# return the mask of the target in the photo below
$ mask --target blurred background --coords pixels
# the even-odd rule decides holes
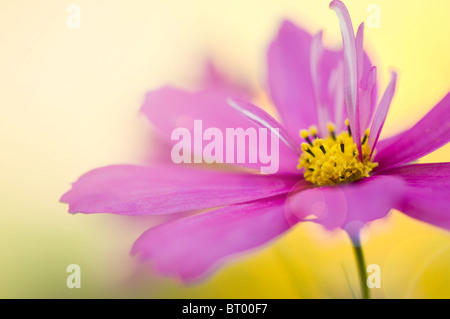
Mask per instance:
[[[328,8],[329,1],[287,0],[270,1],[256,0],[237,1],[177,0],[156,1],[82,0],[20,0],[12,1],[0,0],[0,139],[1,151],[0,254],[0,298],[345,298],[352,298],[352,292],[360,294],[350,242],[343,233],[327,233],[317,226],[303,223],[271,245],[231,260],[210,277],[195,285],[184,286],[175,280],[155,276],[128,254],[134,240],[155,222],[143,217],[130,218],[110,215],[68,215],[66,205],[59,202],[59,198],[80,175],[94,168],[119,163],[143,163],[154,144],[149,124],[139,111],[145,92],[167,84],[189,87],[201,77],[206,59],[210,58],[230,77],[247,83],[261,92],[265,89],[266,49],[283,19],[288,18],[311,32],[325,29],[324,40],[332,48],[341,44],[339,25],[334,12]],[[365,45],[379,71],[382,89],[386,86],[390,68],[399,71],[397,91],[382,134],[388,136],[414,123],[437,103],[450,88],[449,1],[346,1],[355,28],[373,13],[366,10],[373,3],[380,8],[380,27],[365,28]],[[450,298],[450,235],[444,231],[393,212],[388,218],[371,224],[364,234],[364,245],[367,262],[381,265],[381,288],[371,290],[375,298]],[[66,266],[77,263],[81,268],[81,289],[68,289]],[[425,162],[449,161],[449,145],[421,160]],[[70,4],[78,5],[81,14],[79,28],[69,28],[67,22],[72,13]]]

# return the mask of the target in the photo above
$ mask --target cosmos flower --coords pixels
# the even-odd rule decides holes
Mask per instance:
[[[229,84],[216,73],[204,88],[194,93],[167,86],[147,94],[142,110],[163,138],[172,144],[171,133],[177,127],[201,119],[205,127],[228,128],[278,128],[280,133],[279,168],[277,174],[265,175],[254,173],[261,163],[239,163],[240,169],[227,170],[221,165],[178,165],[171,163],[160,163],[143,166],[125,165],[108,166],[91,171],[82,176],[60,200],[69,204],[70,213],[108,213],[124,215],[156,215],[210,209],[204,212],[163,223],[146,231],[137,239],[131,251],[143,261],[150,260],[155,270],[162,274],[178,277],[185,281],[191,281],[203,276],[227,257],[268,243],[286,232],[299,222],[306,221],[319,223],[329,230],[342,229],[348,232],[355,246],[359,244],[358,233],[368,222],[385,217],[391,209],[396,209],[415,219],[450,230],[450,216],[448,190],[450,186],[450,163],[411,164],[416,160],[446,144],[450,138],[450,92],[416,124],[398,135],[379,141],[379,137],[394,94],[397,76],[395,72],[379,100],[377,92],[377,70],[363,49],[363,23],[355,35],[347,9],[341,1],[332,1],[330,6],[338,15],[343,41],[343,50],[333,51],[322,46],[321,32],[313,36],[290,22],[284,22],[268,50],[268,87],[280,121],[246,100],[249,94]],[[357,259],[362,263],[361,251],[356,248]]]

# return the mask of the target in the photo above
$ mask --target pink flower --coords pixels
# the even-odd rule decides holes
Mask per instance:
[[[332,1],[330,7],[338,14],[343,40],[343,51],[331,51],[322,46],[321,33],[312,36],[289,21],[284,22],[268,50],[268,83],[271,97],[277,108],[281,123],[259,108],[245,101],[247,93],[232,87],[216,73],[204,89],[192,93],[169,87],[147,93],[142,110],[164,139],[171,143],[171,133],[179,124],[202,119],[204,127],[229,128],[279,128],[281,139],[279,153],[279,172],[272,175],[255,174],[251,169],[259,168],[261,163],[238,164],[246,170],[223,170],[205,169],[204,165],[178,165],[166,163],[143,166],[121,165],[100,168],[84,174],[60,200],[69,204],[70,213],[109,213],[125,215],[155,215],[209,209],[214,210],[158,225],[144,232],[133,245],[132,254],[138,254],[141,260],[150,260],[158,272],[190,281],[198,278],[229,256],[261,246],[283,234],[298,222],[307,220],[322,224],[327,229],[345,229],[356,242],[358,230],[368,222],[385,217],[391,209],[397,209],[413,218],[450,230],[450,203],[448,192],[450,185],[450,163],[416,164],[410,163],[446,144],[450,138],[450,94],[446,95],[433,109],[411,128],[393,137],[378,141],[395,90],[396,78],[395,72],[378,104],[376,70],[363,50],[363,23],[359,27],[355,36],[347,10],[341,1]]]

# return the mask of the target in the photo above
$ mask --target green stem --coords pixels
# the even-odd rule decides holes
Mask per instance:
[[[359,232],[356,236],[352,237],[351,238],[354,253],[357,265],[358,270],[361,289],[362,298],[365,299],[370,299],[370,292],[367,284],[367,280],[366,265],[364,255],[361,244],[360,239]]]

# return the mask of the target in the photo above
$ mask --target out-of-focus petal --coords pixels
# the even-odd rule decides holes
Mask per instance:
[[[385,217],[391,209],[399,203],[403,196],[405,185],[403,181],[399,178],[391,176],[372,176],[361,180],[355,183],[310,189],[294,194],[288,198],[287,212],[290,220],[295,217],[299,220],[310,220],[323,225],[326,229],[331,230],[339,228],[352,232],[360,228],[368,222]]]
[[[363,63],[364,57],[363,41],[364,35],[363,37],[364,31],[364,23],[361,23],[359,27],[358,28],[355,40],[356,53],[357,63],[357,75],[358,83],[362,82],[363,72],[363,67],[364,61]],[[360,86],[359,84],[357,85]]]
[[[135,243],[132,250],[132,254],[138,254],[142,261],[149,260],[156,271],[162,274],[179,277],[184,281],[191,281],[199,278],[226,257],[260,246],[272,240],[289,229],[290,225],[286,219],[284,212],[285,195],[269,200],[263,200],[245,204],[231,206],[157,226],[148,230],[141,235]]]
[[[211,59],[207,59],[205,63],[204,72],[203,76],[201,80],[200,87],[204,89],[211,89],[220,90],[227,94],[234,96],[238,96],[245,99],[251,98],[252,93],[250,86],[242,81],[237,81],[229,77],[218,69]]]
[[[358,74],[357,61],[356,42],[353,28],[348,10],[342,2],[337,0],[335,0],[330,3],[330,8],[335,11],[339,20],[343,42],[344,62],[344,97],[347,110],[350,127],[356,143],[361,154],[361,136],[359,119],[358,102]]]
[[[404,197],[396,208],[411,217],[445,229],[450,230],[450,163],[434,163],[430,164],[412,164],[390,169],[382,172],[382,174],[400,177],[406,181],[407,185]]]
[[[327,109],[327,104],[323,101],[324,99],[322,92],[323,88],[319,70],[320,62],[324,49],[322,45],[322,31],[318,31],[320,32],[313,36],[311,43],[310,66],[311,78],[312,80],[316,107],[317,111],[317,121],[319,136],[325,136],[328,132],[327,128],[327,124],[331,119],[331,115],[328,107]]]
[[[348,119],[347,111],[344,100],[344,77],[343,62],[341,58],[338,63],[336,67],[331,71],[329,80],[328,84],[327,95],[327,104],[330,108],[330,113],[334,123],[335,123],[336,132],[340,132],[346,129],[344,124],[347,117]]]
[[[206,59],[204,65],[203,72],[199,80],[199,87],[204,90],[213,90],[220,93],[221,95],[228,96],[239,97],[247,99],[251,99],[253,93],[248,83],[243,80],[240,81],[230,77],[216,66],[212,59]],[[153,134],[152,139],[152,147],[149,151],[148,160],[151,163],[165,163],[170,162],[171,149],[171,145],[167,142],[167,138],[160,135]]]
[[[345,108],[343,108],[344,102],[343,87],[341,86],[343,79],[343,69],[342,64],[343,56],[342,51],[334,51],[325,49],[322,42],[322,30],[312,38],[311,49],[311,76],[313,84],[314,93],[317,116],[317,123],[319,131],[319,136],[326,136],[329,134],[327,124],[331,122],[335,123],[335,129],[339,131],[342,129],[343,123],[342,119],[347,117]]]
[[[379,163],[377,170],[389,168],[411,162],[420,158],[448,143],[450,139],[450,92],[445,97],[417,123],[411,128],[397,135],[386,140],[380,141],[377,146],[374,161]]]
[[[357,59],[358,93],[357,117],[356,117],[359,124],[361,135],[368,126],[375,110],[376,106],[377,96],[376,67],[373,66],[367,54],[364,50],[363,43],[364,23],[362,22],[358,28],[355,40]]]
[[[368,143],[373,153],[377,143],[380,134],[386,118],[390,105],[395,92],[397,74],[392,71],[391,80],[386,89],[382,97],[378,106],[370,129],[370,133],[368,139]]]
[[[230,172],[222,172],[198,168],[175,165],[160,165],[149,167],[126,165],[117,165],[92,170],[81,177],[73,184],[72,189],[62,196],[61,201],[69,204],[69,213],[110,213],[126,215],[142,215],[165,214],[217,207],[231,204],[244,202],[288,192],[294,184],[298,182],[298,178],[280,177],[273,175],[267,175],[243,174]]]
[[[300,129],[308,128],[311,125],[317,125],[317,117],[316,106],[314,98],[314,92],[310,70],[310,59],[311,35],[298,27],[290,21],[284,21],[279,31],[277,36],[270,45],[268,52],[268,83],[271,96],[277,108],[282,123],[293,135],[297,136]]]
[[[263,127],[269,130],[279,137],[280,141],[290,148],[294,154],[284,154],[279,156],[293,156],[296,161],[302,152],[296,140],[279,122],[274,119],[267,113],[263,110],[261,108],[257,107],[250,103],[240,99],[233,99],[229,98],[231,99],[227,99],[227,103],[235,109],[243,116],[259,127]],[[296,154],[297,156],[293,155]]]
[[[227,100],[230,96],[222,91],[209,89],[196,92],[190,92],[170,87],[166,87],[156,91],[149,92],[142,107],[142,111],[157,128],[162,137],[173,146],[179,141],[171,141],[172,133],[177,127],[187,128],[193,141],[192,146],[193,153],[198,156],[202,155],[202,148],[207,142],[201,143],[202,135],[206,129],[211,128],[219,129],[224,140],[222,150],[224,161],[227,153],[226,133],[227,129],[241,129],[246,130],[250,128],[255,129],[258,135],[259,131],[258,126],[242,116],[240,112],[228,105]],[[296,156],[285,144],[279,143],[279,151],[270,149],[270,134],[267,139],[268,143],[268,153],[273,155],[279,162],[278,172],[283,173],[298,174],[296,167]],[[244,148],[238,148],[238,142],[234,143],[234,157],[240,152],[245,153],[245,158],[249,159],[250,153],[259,154],[258,143],[251,143],[247,141]],[[256,162],[252,163],[248,160],[243,163],[237,163],[237,158],[233,159],[236,165],[259,170],[267,164],[261,162],[261,156],[258,156]],[[198,133],[195,132],[194,124],[196,120],[200,120],[202,127],[198,129]]]
[[[320,136],[328,135],[327,121],[333,122],[337,131],[345,130],[344,121],[348,116],[344,101],[344,89],[342,85],[344,78],[343,64],[345,56],[341,50],[337,51],[329,50],[324,47],[321,40],[322,32],[320,32],[313,37],[289,21],[285,21],[279,31],[278,35],[269,47],[268,56],[268,79],[271,96],[276,105],[283,124],[290,131],[293,136],[297,136],[299,130],[307,128],[311,125],[318,125]],[[372,64],[368,56],[362,47],[362,33],[360,32],[359,38],[360,44],[359,60],[360,65],[358,73],[362,88],[366,88]],[[376,83],[373,92],[372,99],[376,99]],[[356,80],[354,92],[356,92],[358,84]],[[354,63],[356,69],[356,54]]]
[[[371,68],[367,77],[367,81],[366,88],[360,90],[359,109],[360,127],[365,130],[369,125],[372,119],[373,114],[376,108],[376,95],[377,91],[376,88],[376,84],[377,70],[375,66]]]

